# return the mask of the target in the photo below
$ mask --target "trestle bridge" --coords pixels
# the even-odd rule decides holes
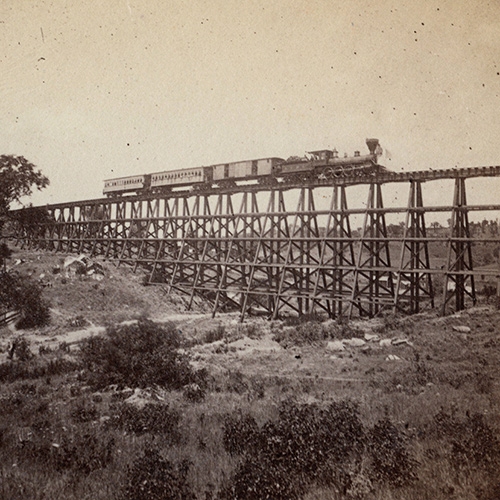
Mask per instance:
[[[468,215],[473,212],[500,211],[500,205],[467,205],[466,182],[473,178],[500,177],[500,166],[474,168],[409,172],[382,172],[376,175],[344,177],[307,184],[278,184],[267,186],[252,183],[204,192],[184,190],[163,194],[136,195],[63,203],[17,211],[14,237],[22,248],[38,248],[56,252],[76,252],[113,259],[145,271],[147,282],[184,295],[188,309],[200,298],[211,303],[214,316],[218,311],[239,310],[242,321],[247,313],[259,313],[275,319],[283,314],[326,314],[331,317],[374,316],[386,310],[414,313],[439,305],[443,314],[476,303],[476,279],[478,274],[498,277],[498,270],[474,270],[475,239],[471,233]],[[447,204],[432,206],[424,205],[424,189],[443,179],[451,179],[453,187]],[[389,184],[396,185],[399,194],[408,199],[402,207],[384,206],[383,193]],[[443,213],[449,220],[449,226],[438,231],[425,225],[430,213]],[[399,216],[401,230],[397,235],[388,231],[387,218]],[[445,257],[436,264],[431,254],[432,245],[441,246]],[[499,234],[479,240],[500,245]],[[359,203],[360,192],[365,198]]]

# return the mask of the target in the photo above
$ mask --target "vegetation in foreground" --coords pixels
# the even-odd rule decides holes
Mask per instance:
[[[77,351],[64,347],[33,354],[26,341],[20,341],[11,358],[0,365],[0,458],[2,470],[0,498],[11,499],[274,499],[278,500],[470,498],[498,499],[500,486],[497,473],[500,463],[498,392],[494,368],[497,360],[493,327],[499,314],[492,311],[484,332],[468,345],[469,353],[451,347],[446,351],[424,322],[404,329],[420,350],[406,365],[387,371],[372,352],[365,350],[368,384],[335,383],[322,376],[293,379],[224,370],[194,369],[188,351],[174,323],[159,325],[145,319],[133,324],[109,327],[105,335],[86,340]],[[358,332],[347,324],[329,326],[316,321],[299,328],[308,339],[298,342],[304,354],[322,349],[320,342],[330,327],[330,337]],[[400,320],[387,318],[379,330],[402,329]],[[339,359],[355,364],[352,352]],[[229,354],[218,354],[218,362],[230,361]],[[483,317],[470,320],[486,322]],[[276,328],[277,338],[284,334]]]

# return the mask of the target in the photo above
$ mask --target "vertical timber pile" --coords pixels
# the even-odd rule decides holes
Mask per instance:
[[[434,294],[430,272],[424,272],[430,269],[430,263],[427,237],[425,223],[421,181],[410,181],[410,190],[405,221],[399,267],[397,273],[393,310],[403,309],[406,304],[408,313],[418,313],[420,309],[422,298],[428,299],[432,308],[434,307]]]
[[[373,316],[379,313],[383,307],[393,303],[394,293],[393,277],[391,269],[390,251],[383,205],[381,183],[370,183],[367,204],[359,247],[354,270],[354,283],[350,300],[348,316],[352,316],[354,307],[356,307],[360,315]]]
[[[463,310],[465,306],[465,297],[470,297],[475,306],[476,301],[474,277],[472,273],[473,268],[472,253],[472,244],[469,226],[466,196],[465,178],[457,177],[455,181],[453,206],[451,219],[447,263],[443,291],[443,297],[442,314],[445,315],[447,307],[454,295],[455,299],[455,310]]]

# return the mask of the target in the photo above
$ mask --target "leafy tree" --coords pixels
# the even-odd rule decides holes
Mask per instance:
[[[48,304],[42,299],[39,287],[28,279],[6,271],[5,262],[10,256],[11,252],[6,243],[0,242],[0,310],[16,309],[22,315],[17,327],[26,328],[45,325],[49,322],[50,316]],[[44,188],[49,184],[49,180],[30,162],[22,156],[0,155],[0,238],[4,224],[9,217],[10,204],[15,201],[19,202],[22,197],[31,195],[34,187],[40,190]]]
[[[0,155],[0,234],[7,218],[11,202],[15,201],[19,202],[22,197],[31,195],[34,187],[40,190],[49,185],[49,179],[45,176],[30,162],[22,156],[6,155]],[[5,259],[9,258],[10,254],[7,245],[3,244],[0,253],[0,266],[5,263]]]
[[[15,201],[19,201],[22,197],[32,195],[33,186],[40,190],[49,185],[49,179],[42,174],[40,170],[36,170],[36,167],[22,156],[4,155],[0,155],[0,216],[5,216],[9,209],[10,204]]]
[[[50,321],[50,312],[48,303],[42,297],[40,286],[28,277],[12,272],[6,272],[0,271],[0,307],[6,310],[14,309],[20,312],[20,318],[17,323],[17,328],[33,328],[37,326],[46,326]]]

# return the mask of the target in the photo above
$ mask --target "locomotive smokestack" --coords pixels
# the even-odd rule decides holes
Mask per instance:
[[[379,146],[379,140],[375,138],[368,138],[367,140],[366,138],[366,143],[370,152],[372,155],[376,154],[377,147]]]

